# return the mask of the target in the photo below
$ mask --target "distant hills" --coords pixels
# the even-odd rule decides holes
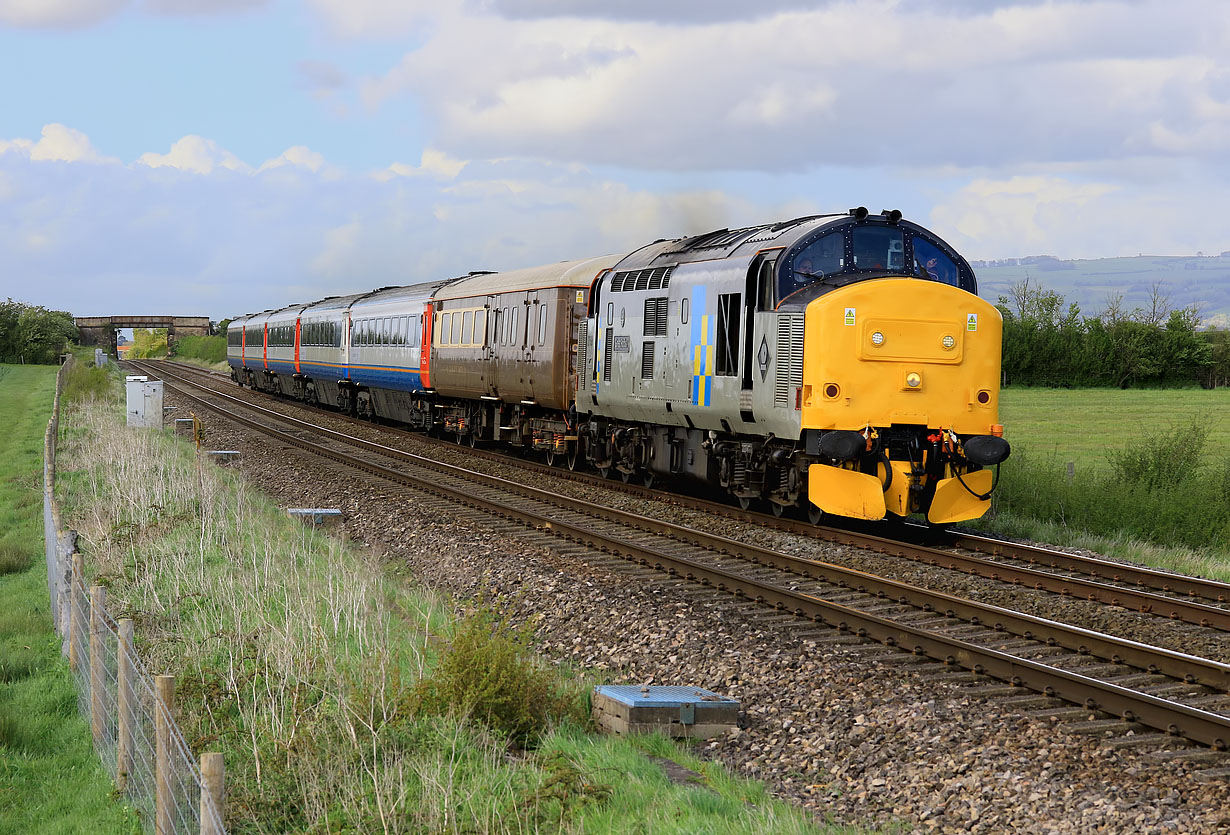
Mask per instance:
[[[1217,255],[1175,256],[1144,256],[1080,260],[1063,260],[1047,255],[971,262],[978,279],[980,296],[994,303],[1000,295],[1007,296],[1009,286],[1026,278],[1065,297],[1065,303],[1077,302],[1084,316],[1097,315],[1105,309],[1108,295],[1122,294],[1124,311],[1148,306],[1153,283],[1160,283],[1172,309],[1197,306],[1206,326],[1230,328],[1230,250]]]

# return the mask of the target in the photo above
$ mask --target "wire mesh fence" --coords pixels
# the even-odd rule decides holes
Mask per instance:
[[[76,535],[63,529],[54,492],[56,443],[58,437],[60,397],[70,358],[58,375],[55,400],[45,439],[44,487],[44,537],[51,609],[76,686],[79,713],[89,721],[95,751],[123,797],[137,810],[145,830],[160,835],[199,833],[224,835],[222,812],[223,776],[220,754],[202,753],[200,768],[174,719],[174,676],[152,676],[134,650],[132,620],[116,620],[107,609],[105,588],[97,586],[86,589],[82,556],[76,551]]]

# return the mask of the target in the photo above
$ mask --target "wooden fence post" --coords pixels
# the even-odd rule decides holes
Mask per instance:
[[[155,678],[157,696],[156,713],[156,761],[155,780],[156,784],[155,823],[155,835],[170,835],[173,831],[173,802],[170,768],[170,732],[175,691],[175,676],[160,675]]]
[[[99,751],[103,742],[105,721],[103,692],[105,688],[104,663],[104,654],[102,646],[103,618],[106,596],[105,588],[96,585],[90,587],[90,632],[89,637],[91,726],[95,749]]]
[[[116,785],[118,791],[125,792],[132,765],[131,751],[132,729],[131,725],[132,711],[132,667],[130,655],[133,649],[134,620],[128,618],[119,620],[119,632],[117,644],[117,754]]]
[[[70,668],[75,672],[79,669],[80,662],[78,644],[82,630],[84,626],[81,622],[81,613],[75,597],[76,587],[83,582],[84,575],[83,560],[79,552],[71,554],[72,565],[68,593],[70,610],[69,651]]]
[[[220,828],[224,798],[224,771],[223,754],[214,752],[200,754],[200,771],[202,776],[200,817],[201,823],[201,835],[223,835]],[[210,814],[210,801],[217,814],[216,818]]]
[[[71,557],[72,551],[69,533],[57,534],[57,578],[58,595],[56,616],[58,620],[58,632],[62,640],[62,655],[70,656],[71,636],[71,600],[72,562]]]

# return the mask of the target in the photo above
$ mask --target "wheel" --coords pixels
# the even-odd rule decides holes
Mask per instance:
[[[477,432],[472,432],[467,436],[468,440],[468,444],[472,449],[477,447],[479,443],[479,437]]]
[[[824,512],[816,505],[809,503],[807,509],[807,517],[809,522],[814,525],[819,525],[824,516]]]
[[[574,472],[578,469],[580,462],[580,457],[578,448],[575,445],[567,452],[565,461],[567,469]]]
[[[632,481],[633,473],[620,470],[619,472],[621,480],[625,483]]]
[[[547,466],[552,467],[558,466],[556,461],[557,455],[553,452],[546,452],[546,460]]]
[[[461,431],[457,431],[455,437],[455,441],[457,445],[462,445],[465,440],[465,435]]]
[[[742,510],[746,511],[750,510],[752,503],[752,498],[745,496],[738,496],[737,499],[739,505]]]
[[[774,516],[780,518],[785,512],[786,508],[787,507],[777,502],[770,502],[771,509]]]
[[[647,488],[652,488],[655,482],[655,475],[648,471],[643,474],[642,480],[643,486]]]

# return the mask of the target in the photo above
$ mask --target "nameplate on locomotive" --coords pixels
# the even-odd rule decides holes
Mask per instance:
[[[613,351],[617,353],[630,353],[630,336],[625,335],[623,336],[613,336]]]

